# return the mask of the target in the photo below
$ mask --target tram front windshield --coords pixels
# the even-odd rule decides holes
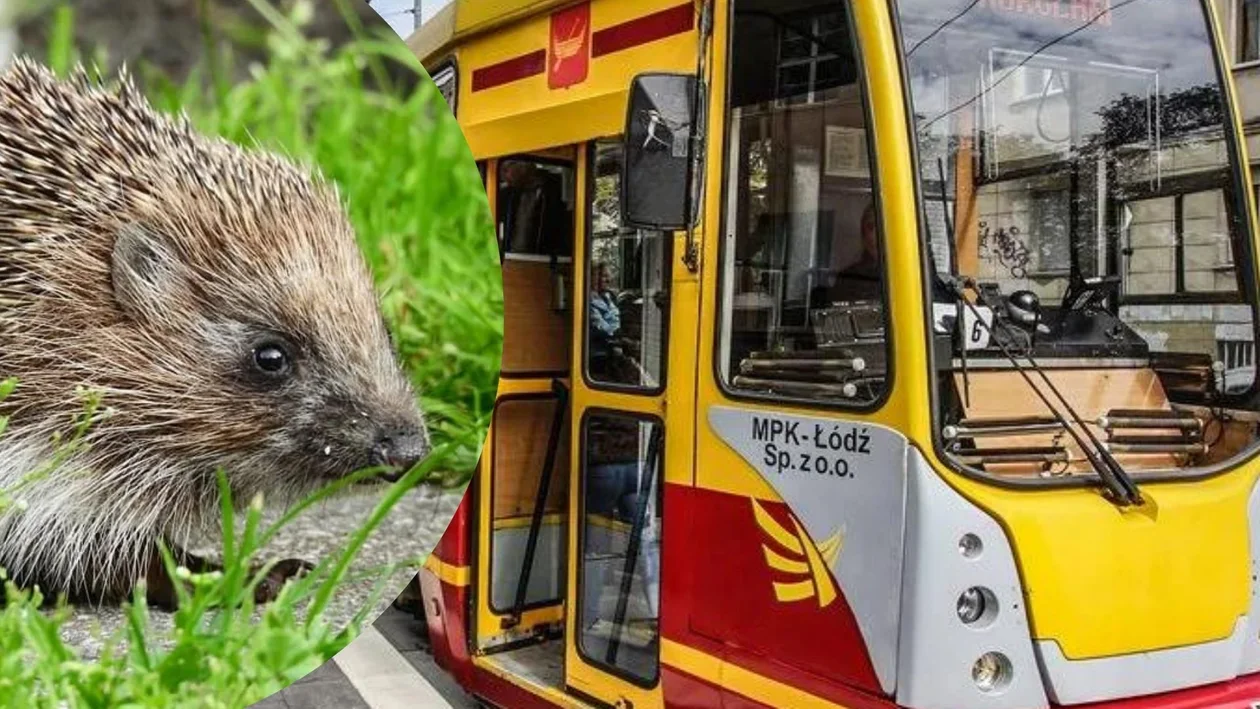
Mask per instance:
[[[930,252],[936,293],[932,316],[938,337],[948,339],[951,362],[938,362],[941,402],[956,418],[974,414],[960,369],[1005,363],[1009,354],[1034,354],[1042,368],[1129,367],[1153,373],[1154,384],[1132,375],[1133,386],[1160,387],[1173,401],[1253,409],[1255,344],[1243,191],[1206,10],[1199,2],[1175,0],[897,0],[911,98],[923,203],[922,237]],[[1087,383],[1064,386],[1072,406],[1085,411],[1114,378]],[[981,309],[960,303],[949,291],[962,282]],[[1152,394],[1138,403],[1159,404]]]

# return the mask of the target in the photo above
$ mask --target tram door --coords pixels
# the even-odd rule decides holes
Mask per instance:
[[[610,139],[590,143],[581,158],[580,231],[575,256],[576,287],[572,379],[572,427],[568,600],[566,607],[566,683],[570,689],[610,704],[644,707],[659,703],[662,510],[665,452],[686,443],[684,435],[672,441],[665,427],[666,362],[668,353],[671,272],[675,261],[672,233],[623,228],[619,213],[622,150],[620,140]]]
[[[567,545],[570,419],[567,391],[570,377],[573,310],[572,253],[576,230],[578,172],[576,147],[542,153],[501,157],[488,165],[487,182],[496,219],[504,285],[505,342],[498,395],[475,487],[478,504],[477,550],[481,562],[475,565],[475,649],[483,654],[513,647],[551,633],[558,636],[563,623]]]

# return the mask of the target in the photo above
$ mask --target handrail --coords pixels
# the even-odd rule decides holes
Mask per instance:
[[[655,427],[649,445],[644,480],[640,483],[636,509],[630,538],[628,542],[616,609],[613,620],[613,625],[606,653],[606,662],[610,665],[615,665],[633,580],[633,575],[639,552],[641,537],[647,514],[648,499],[655,486],[661,454],[661,428]]]

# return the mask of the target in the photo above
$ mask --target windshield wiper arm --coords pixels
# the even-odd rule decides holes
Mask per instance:
[[[965,290],[970,288],[983,304],[983,295],[970,279],[963,279],[961,283],[954,283],[955,296],[971,310],[972,314],[1042,402],[1074,440],[1098,475],[1107,489],[1109,499],[1119,506],[1141,506],[1144,502],[1141,492],[1119,463],[1095,436],[1068,401],[1033,358],[1030,351],[1023,356],[1084,433],[1091,440],[1089,445],[1064,417],[1027,373],[1027,368],[1020,364],[1001,339],[996,336],[991,326],[985,322],[979,311],[966,297]]]

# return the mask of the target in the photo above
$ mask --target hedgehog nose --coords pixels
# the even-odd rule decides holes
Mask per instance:
[[[409,470],[429,453],[428,443],[423,433],[413,428],[397,428],[382,432],[373,446],[371,452],[372,465],[394,467],[400,474]]]

